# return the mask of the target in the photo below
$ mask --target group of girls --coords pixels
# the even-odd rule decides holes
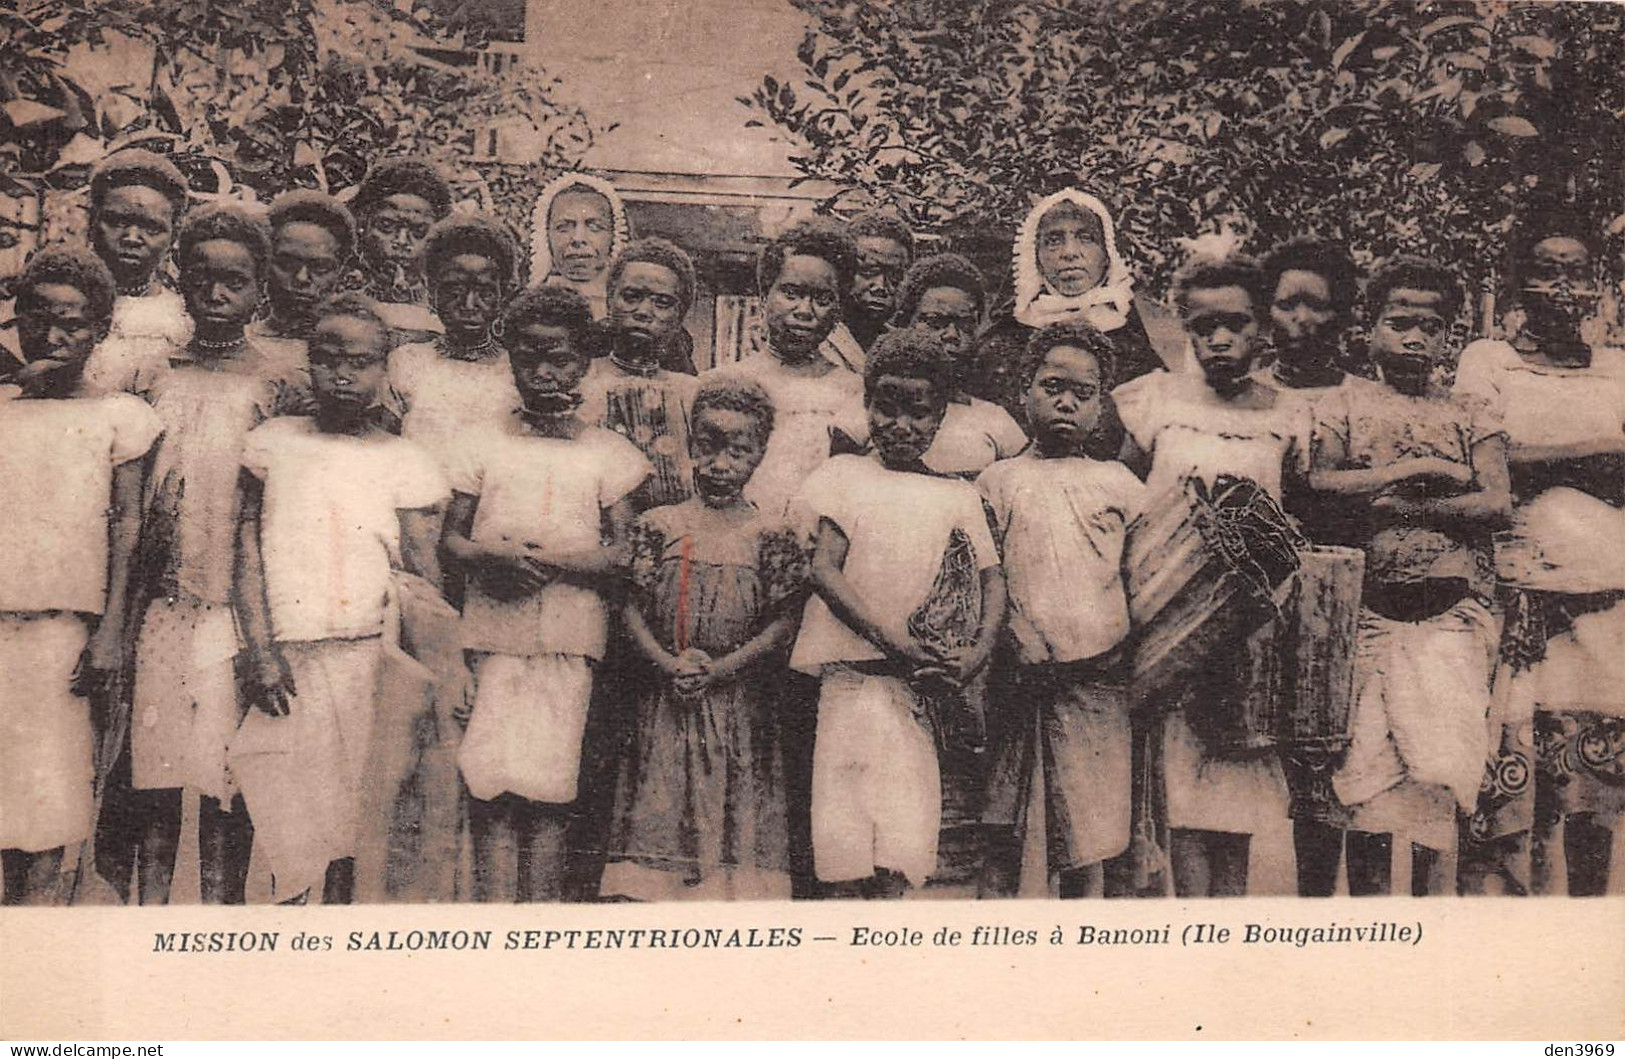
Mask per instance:
[[[432,165],[387,159],[369,173],[349,207],[315,191],[189,210],[186,182],[165,158],[132,149],[93,173],[89,245],[42,248],[16,286],[21,366],[0,391],[0,499],[12,545],[0,563],[0,835],[7,902],[137,901],[642,900],[898,896],[949,880],[977,896],[1394,892],[1605,892],[1625,790],[1622,527],[1625,361],[1582,339],[1598,271],[1585,235],[1535,216],[1517,250],[1518,328],[1458,350],[1464,290],[1448,268],[1400,259],[1362,279],[1341,247],[1294,241],[1257,263],[1233,254],[1193,257],[1174,284],[1187,345],[1166,359],[1152,347],[1104,204],[1073,188],[1040,201],[1014,241],[1014,304],[995,308],[976,266],[954,253],[917,256],[912,232],[887,213],[800,222],[763,247],[758,266],[761,326],[743,357],[701,371],[685,324],[700,282],[681,247],[633,235],[614,187],[582,173],[562,176],[538,197],[529,258],[501,221],[461,211]],[[1366,557],[1347,748],[1317,755],[1239,745],[1213,719],[1236,689],[1216,672],[1153,704],[1136,695],[1125,554],[1138,521],[1171,487],[1248,478],[1313,542],[1360,549]],[[1348,334],[1359,317],[1370,355],[1354,364]]]

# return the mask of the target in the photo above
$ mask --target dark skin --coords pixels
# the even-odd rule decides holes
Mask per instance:
[[[385,376],[389,340],[387,331],[375,321],[359,317],[332,316],[318,322],[309,339],[309,357],[318,428],[325,434],[361,438],[387,435],[372,409]],[[262,482],[245,471],[240,478],[242,520],[239,529],[235,606],[248,653],[250,678],[246,693],[251,704],[274,717],[287,716],[297,692],[291,670],[273,636],[261,546]],[[436,548],[442,511],[437,507],[399,511],[402,557],[404,568],[438,586],[442,582]]]
[[[1184,293],[1183,315],[1197,360],[1207,386],[1219,399],[1237,408],[1266,409],[1273,407],[1277,399],[1276,392],[1251,377],[1259,333],[1258,313],[1250,294],[1242,287],[1227,286],[1215,288],[1193,288]],[[1150,472],[1151,454],[1142,451],[1130,435],[1125,437],[1119,459],[1143,479]]]
[[[172,243],[177,219],[175,207],[162,191],[139,184],[129,184],[108,189],[94,208],[90,233],[93,247],[112,272],[121,290],[136,292],[146,292]]]
[[[856,241],[859,252],[859,261],[853,283],[848,324],[854,338],[866,349],[883,331],[895,308],[895,300],[900,282],[909,265],[908,248],[896,240],[882,236],[859,236]]]
[[[302,338],[313,324],[315,311],[322,299],[333,293],[343,276],[345,249],[338,235],[322,225],[307,221],[289,221],[277,227],[273,237],[273,250],[268,269],[269,295],[272,309],[271,326],[277,334]]]
[[[1280,360],[1277,376],[1284,384],[1295,387],[1334,386],[1346,375],[1335,363],[1338,350],[1338,335],[1345,321],[1333,301],[1330,280],[1322,274],[1308,270],[1288,269],[1281,274],[1271,295],[1269,310],[1271,331]]]
[[[959,287],[944,286],[929,288],[923,291],[908,321],[908,326],[925,330],[951,351],[960,378],[971,367],[974,342],[981,316],[981,307],[975,294]],[[962,393],[956,393],[954,400],[969,401]]]
[[[837,524],[826,518],[819,521],[811,567],[813,584],[836,618],[884,652],[889,658],[916,679],[937,679],[962,687],[987,665],[995,646],[1005,610],[1006,589],[1002,571],[996,564],[981,571],[982,619],[974,645],[938,650],[889,625],[876,614],[866,593],[858,590],[843,572],[851,541]],[[931,380],[884,374],[873,382],[868,397],[870,427],[878,458],[889,469],[920,473],[922,455],[930,447],[946,408],[947,394]]]
[[[1099,360],[1085,349],[1063,345],[1048,350],[1030,380],[1026,396],[1026,412],[1037,453],[1047,459],[1086,457],[1087,441],[1100,420],[1104,391]],[[1105,893],[1105,871],[1099,863],[1079,866],[1063,873],[1063,896],[1089,897]],[[1053,683],[1064,666],[1050,664],[1030,667],[1031,673],[1042,684]],[[1016,633],[1019,640],[1042,643],[1044,638],[1033,628],[1029,637]],[[1010,615],[1013,629],[1017,622],[1025,621],[1015,609]]]
[[[107,336],[111,319],[96,315],[85,292],[67,283],[41,283],[19,293],[17,324],[20,347],[29,364],[16,376],[22,399],[60,400],[77,396],[85,363],[97,343]],[[131,564],[140,530],[140,499],[146,468],[145,460],[133,460],[114,468],[109,516],[109,576],[107,598],[102,615],[74,674],[75,693],[86,696],[101,688],[122,668],[126,644],[122,635]]]
[[[1348,458],[1342,439],[1329,431],[1317,455],[1309,486],[1319,492],[1371,498],[1371,511],[1382,522],[1429,525],[1448,529],[1468,522],[1494,529],[1510,523],[1511,491],[1504,437],[1496,435],[1473,446],[1470,465],[1436,457],[1412,457],[1376,468],[1342,467]],[[1372,333],[1371,351],[1386,384],[1407,396],[1436,400],[1449,398],[1437,371],[1447,360],[1448,323],[1440,312],[1443,297],[1440,292],[1398,288],[1389,293]]]
[[[722,408],[705,408],[695,417],[690,438],[690,450],[695,462],[696,494],[706,513],[706,524],[721,532],[754,519],[757,508],[743,497],[743,489],[765,453],[766,439],[758,421],[746,412]],[[668,678],[680,695],[696,695],[713,685],[738,678],[787,647],[797,627],[797,617],[788,607],[741,646],[717,659],[693,646],[673,654],[660,643],[637,604],[626,606],[623,619],[636,648]]]
[[[432,303],[444,326],[448,343],[460,347],[474,346],[486,341],[490,336],[492,326],[500,314],[506,292],[501,270],[497,262],[481,254],[466,251],[440,260],[433,275],[429,277]]]
[[[821,258],[789,253],[780,272],[763,298],[763,311],[772,352],[785,364],[809,366],[822,359],[817,356],[819,346],[841,320],[841,294],[838,275],[833,265]]]
[[[683,310],[681,281],[672,269],[653,262],[631,261],[624,266],[609,293],[608,313],[617,355],[630,362],[650,366],[657,365],[661,351],[670,345],[682,323]]]
[[[610,542],[563,555],[534,541],[475,540],[471,537],[479,497],[454,492],[446,520],[441,546],[447,559],[494,598],[512,599],[535,592],[554,580],[571,580],[598,586],[625,566],[633,508],[630,498],[619,501],[604,513]],[[573,440],[588,428],[575,412],[577,389],[589,363],[579,337],[565,327],[533,322],[509,329],[503,338],[509,351],[514,380],[522,401],[521,418],[533,436]]]
[[[232,240],[217,239],[201,242],[191,247],[181,263],[180,278],[181,291],[194,324],[194,338],[215,344],[239,341],[260,304],[264,293],[257,263],[248,248]],[[205,347],[195,347],[196,352],[207,354]]]
[[[419,276],[423,243],[436,218],[433,207],[426,198],[410,193],[399,193],[384,198],[363,219],[361,250],[364,260],[380,286],[387,290],[402,282],[411,283]]]

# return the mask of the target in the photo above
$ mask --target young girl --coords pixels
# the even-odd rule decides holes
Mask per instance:
[[[1453,892],[1458,808],[1470,813],[1477,801],[1483,769],[1497,626],[1490,609],[1493,575],[1490,532],[1510,517],[1510,492],[1500,416],[1480,399],[1451,397],[1441,378],[1449,368],[1449,326],[1462,306],[1463,290],[1449,272],[1428,263],[1397,261],[1371,278],[1367,297],[1374,317],[1370,348],[1383,385],[1348,386],[1321,404],[1311,485],[1317,491],[1360,497],[1369,504],[1365,525],[1366,575],[1356,654],[1356,700],[1351,720],[1351,744],[1332,783],[1353,817],[1347,838],[1349,890],[1353,895],[1390,892],[1390,852],[1395,844],[1410,858],[1413,895]],[[1335,844],[1321,869],[1335,879],[1337,861]]]
[[[403,344],[432,342],[444,329],[429,303],[429,291],[424,278],[422,252],[430,227],[450,214],[452,193],[445,179],[431,164],[413,158],[384,159],[367,172],[351,205],[359,225],[359,245],[367,293],[374,299],[380,314],[390,328],[392,347]]]
[[[588,301],[596,321],[608,314],[608,270],[632,238],[625,208],[618,193],[610,183],[585,173],[565,173],[544,187],[533,206],[530,272],[531,285],[563,286],[582,294]]]
[[[864,351],[870,348],[896,317],[901,283],[913,262],[915,242],[913,233],[896,213],[875,209],[860,213],[850,221],[847,228],[859,254],[844,326],[848,333],[844,342],[832,342],[825,347],[826,354],[833,350],[841,355],[842,365],[860,374],[864,368]]]
[[[692,495],[692,466],[688,436],[689,410],[697,384],[695,377],[663,368],[664,354],[675,340],[694,297],[695,275],[689,256],[667,240],[652,238],[634,242],[614,260],[608,280],[607,354],[593,360],[580,387],[583,399],[580,415],[588,422],[623,434],[652,462],[654,472],[635,500],[639,510],[681,503]]]
[[[1034,334],[1026,417],[1035,441],[1025,453],[993,464],[976,481],[994,514],[1010,596],[1009,630],[1021,671],[1001,722],[1008,737],[996,755],[988,821],[1014,831],[993,849],[994,869],[1007,877],[1023,867],[1022,892],[1046,893],[1048,872],[1058,872],[1061,897],[1101,896],[1105,888],[1104,862],[1127,849],[1130,835],[1131,741],[1123,650],[1130,630],[1122,562],[1127,527],[1143,504],[1145,486],[1121,463],[1092,460],[1083,451],[1109,384],[1112,346],[1103,336],[1084,325],[1052,325]]]
[[[393,593],[392,568],[401,568],[439,584],[436,540],[447,487],[435,460],[414,444],[389,433],[377,408],[389,341],[388,327],[365,297],[348,293],[323,304],[308,344],[316,415],[273,419],[249,433],[243,447],[236,611],[244,639],[250,708],[229,746],[228,759],[254,823],[254,841],[270,863],[273,896],[282,903],[349,902],[354,892],[354,862],[360,832],[376,822],[361,820],[379,674],[385,651],[383,636]]]
[[[1112,395],[1128,433],[1124,443],[1124,463],[1144,475],[1152,495],[1193,476],[1210,484],[1221,474],[1250,479],[1279,501],[1285,472],[1300,473],[1310,431],[1307,409],[1285,401],[1251,375],[1263,299],[1259,268],[1244,261],[1192,264],[1175,287],[1201,374],[1154,372],[1118,387]],[[1275,851],[1286,842],[1287,792],[1280,764],[1274,756],[1238,754],[1208,743],[1187,717],[1187,711],[1209,706],[1202,689],[1192,689],[1182,707],[1167,716],[1164,751],[1174,883],[1179,896],[1234,896],[1248,891],[1250,844],[1255,833]]]
[[[919,328],[937,337],[954,361],[956,385],[941,426],[923,462],[938,473],[973,477],[997,460],[1015,456],[1027,446],[1027,437],[1010,413],[998,405],[967,392],[973,370],[972,352],[985,304],[985,290],[981,274],[969,260],[957,254],[942,254],[924,258],[908,269],[897,292],[897,325]]]
[[[805,553],[795,533],[762,517],[742,493],[773,429],[773,408],[764,391],[749,380],[711,376],[695,397],[692,441],[696,496],[683,504],[656,509],[643,516],[635,530],[632,566],[634,596],[624,615],[636,649],[659,671],[660,683],[639,701],[633,752],[626,759],[602,893],[643,900],[789,898],[790,886],[785,767],[773,680],[797,627],[798,597],[806,576]]]
[[[461,434],[473,426],[504,421],[518,404],[506,351],[493,332],[516,282],[517,245],[503,224],[490,218],[458,216],[436,224],[423,244],[422,266],[428,282],[429,296],[445,331],[430,343],[403,344],[390,355],[386,406],[399,417],[401,435],[420,444],[446,462]]]
[[[157,416],[140,399],[119,393],[96,397],[85,394],[82,375],[92,347],[109,332],[115,283],[107,268],[87,250],[58,246],[38,251],[18,281],[16,306],[19,341],[27,362],[16,387],[0,387],[0,510],[6,511],[8,542],[0,568],[0,848],[6,904],[51,903],[60,898],[66,848],[90,838],[95,764],[89,695],[121,669],[126,584],[139,525],[143,459],[162,429]]]
[[[314,324],[315,309],[337,289],[355,252],[358,235],[356,222],[348,209],[330,196],[314,190],[299,189],[276,196],[268,212],[272,247],[267,269],[268,316],[250,327],[253,336],[283,343],[303,356],[304,342]]]
[[[862,377],[827,360],[818,351],[839,320],[856,265],[856,248],[842,226],[826,219],[813,219],[795,226],[764,248],[757,269],[767,333],[767,348],[740,362],[736,369],[757,381],[771,397],[776,411],[776,427],[759,468],[749,484],[747,496],[766,517],[784,517],[804,481],[829,458],[838,432],[854,443],[862,442],[866,431]]]
[[[245,435],[268,418],[308,412],[311,397],[302,348],[292,357],[286,347],[244,333],[260,303],[270,250],[270,231],[263,216],[226,204],[193,212],[181,230],[178,246],[180,284],[196,328],[186,348],[176,351],[148,394],[166,429],[156,454],[146,501],[130,749],[131,788],[126,804],[108,806],[123,817],[121,830],[135,853],[141,903],[168,902],[184,820],[196,820],[202,900],[212,903],[242,902],[252,832],[226,766],[226,745],[242,716],[234,667],[238,644],[232,611],[239,472]],[[186,878],[182,893],[197,892]]]
[[[523,292],[506,310],[502,328],[521,405],[503,423],[468,437],[453,466],[453,502],[446,521],[445,550],[468,580],[463,612],[464,647],[474,653],[475,692],[471,717],[458,759],[469,793],[474,855],[474,898],[481,901],[558,900],[563,893],[568,806],[575,800],[594,666],[604,655],[608,623],[607,593],[622,569],[633,511],[630,496],[649,474],[649,463],[627,439],[581,420],[579,385],[587,369],[593,323],[587,301],[569,289],[544,287]]]
[[[1625,350],[1587,344],[1581,331],[1597,299],[1594,253],[1581,227],[1560,215],[1541,215],[1518,231],[1511,277],[1524,323],[1511,341],[1486,340],[1473,343],[1462,354],[1455,389],[1500,403],[1507,432],[1515,506],[1511,527],[1496,539],[1496,568],[1508,611],[1496,686],[1497,712],[1503,723],[1502,752],[1489,777],[1487,802],[1469,830],[1476,869],[1469,884],[1474,890],[1498,884],[1507,889],[1592,895],[1620,889],[1625,880],[1609,878],[1625,808],[1625,651],[1625,559],[1618,544],[1625,535]],[[1535,764],[1533,785],[1504,782],[1527,774],[1529,761]]]
[[[185,179],[169,160],[145,150],[129,149],[115,153],[95,168],[90,181],[90,243],[112,273],[118,289],[110,332],[92,353],[84,371],[84,385],[92,391],[141,392],[165,366],[170,352],[187,344],[192,326],[179,294],[164,285],[163,268],[186,207],[188,193]]]
[[[818,524],[811,573],[817,595],[808,602],[791,667],[821,678],[812,777],[812,842],[816,875],[838,895],[899,897],[908,886],[921,886],[935,869],[942,800],[936,738],[955,718],[935,715],[922,691],[935,700],[951,698],[941,692],[962,687],[986,666],[1001,624],[1005,601],[1004,582],[979,496],[969,483],[936,476],[920,462],[938,430],[951,390],[951,368],[934,337],[909,330],[885,335],[869,353],[864,388],[875,454],[833,456],[807,480],[799,501]]]

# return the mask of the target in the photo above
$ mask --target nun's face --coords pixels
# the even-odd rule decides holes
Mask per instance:
[[[585,284],[607,271],[614,238],[613,210],[608,200],[596,191],[578,185],[559,193],[552,201],[548,216],[548,239],[554,271],[573,282]]]
[[[1037,231],[1037,261],[1040,273],[1050,291],[1065,296],[1079,296],[1099,285],[1105,277],[1108,261],[1100,219],[1091,212],[1064,202],[1052,208],[1040,220]]]

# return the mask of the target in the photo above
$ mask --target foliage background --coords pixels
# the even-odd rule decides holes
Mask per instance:
[[[790,139],[801,172],[842,186],[826,207],[838,211],[889,203],[921,230],[942,234],[1008,281],[1008,240],[1033,200],[1057,187],[1081,183],[1116,208],[1125,253],[1154,294],[1165,290],[1184,240],[1230,227],[1256,249],[1300,233],[1345,239],[1362,263],[1397,252],[1424,253],[1461,265],[1476,283],[1491,284],[1513,219],[1522,209],[1580,209],[1598,227],[1625,209],[1625,4],[1513,4],[1483,0],[1225,0],[978,0],[793,0],[812,21],[799,53],[805,80],[792,86],[767,78],[744,103]]]
[[[538,180],[577,164],[601,129],[565,97],[557,81],[526,63],[491,69],[472,52],[483,41],[439,21],[427,7],[412,12],[379,0],[24,0],[16,7],[0,4],[0,180],[11,196],[45,192],[47,240],[84,222],[74,196],[92,163],[118,147],[139,144],[171,153],[201,197],[230,191],[263,199],[291,185],[320,187],[346,198],[371,162],[387,154],[420,154],[441,163],[462,197],[499,212],[523,232]],[[525,165],[496,161],[480,151],[475,132],[499,122],[519,133],[527,148]]]

